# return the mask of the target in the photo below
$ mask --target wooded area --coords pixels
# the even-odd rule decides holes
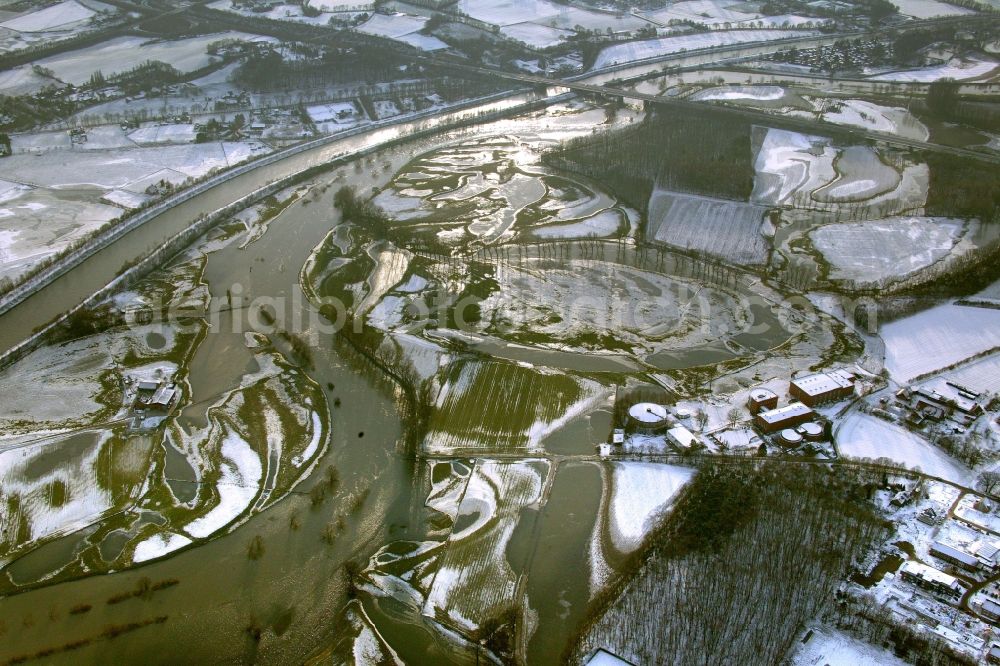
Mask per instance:
[[[747,122],[706,108],[697,112],[657,112],[647,117],[641,124],[616,132],[603,132],[569,141],[543,158],[550,166],[583,174],[605,184],[634,208],[645,211],[654,187],[691,193],[747,201],[753,188],[753,158],[751,146],[751,127]]]
[[[635,663],[702,664],[712,654],[712,663],[779,663],[806,624],[831,608],[836,588],[865,551],[889,535],[887,526],[866,502],[866,487],[877,480],[856,472],[764,463],[758,467],[713,465],[703,467],[654,539],[649,554],[637,573],[584,630],[575,654],[578,658],[601,646]]]

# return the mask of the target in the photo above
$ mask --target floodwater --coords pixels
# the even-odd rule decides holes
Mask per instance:
[[[311,253],[340,221],[331,201],[338,184],[354,184],[360,192],[381,186],[418,152],[475,135],[462,129],[385,148],[364,159],[362,169],[346,167],[312,181],[312,190],[272,222],[266,234],[242,249],[237,242],[208,255],[204,276],[216,305],[239,287],[246,300],[263,296],[280,305],[276,324],[309,340],[313,358],[308,373],[325,391],[332,420],[331,442],[312,475],[289,495],[230,533],[127,571],[81,578],[0,598],[0,662],[42,654],[45,663],[128,663],[153,661],[299,663],[336,643],[337,617],[350,597],[345,562],[363,566],[384,543],[422,540],[437,523],[423,503],[430,487],[426,467],[401,448],[403,428],[389,382],[341,357],[334,351],[333,336],[300,290],[299,271]],[[539,619],[535,631],[521,638],[529,663],[554,663],[586,612],[592,591],[587,555],[605,490],[598,464],[561,461],[544,503],[523,512],[507,553],[513,566],[527,575],[522,592]],[[376,137],[348,140],[248,174],[169,212],[160,223],[144,226],[72,273],[74,284],[58,282],[27,303],[47,303],[35,313],[20,307],[4,315],[0,348],[7,348],[26,330],[82,298],[127,258],[184,226],[197,212],[222,205],[269,180],[329,160],[339,152],[374,145]],[[195,355],[188,378],[191,394],[179,420],[184,428],[204,426],[210,406],[254,366],[244,338],[252,313],[245,307],[221,312]],[[362,605],[384,639],[409,663],[478,663],[477,647],[455,640],[402,600],[361,595]],[[611,418],[606,408],[596,408],[547,441],[554,455],[592,454],[594,441],[605,441]],[[606,259],[684,272],[682,265],[663,253],[648,255],[615,243],[591,243],[570,253],[593,259],[598,247]],[[50,544],[19,566],[36,578],[66,562],[86,532]],[[172,445],[166,442],[163,462],[179,497],[193,497],[196,473],[171,454]],[[342,485],[335,495],[315,507],[308,494],[328,466],[337,468]],[[483,132],[531,130],[537,120],[506,120]],[[117,533],[101,545],[100,552],[113,558],[125,536]],[[344,516],[344,529],[334,540],[324,538],[326,527],[338,516]],[[143,579],[162,589],[109,603],[144,584]],[[250,543],[259,539],[264,553],[256,559],[247,556]],[[351,496],[368,493],[361,505],[345,512]],[[403,128],[385,129],[381,141],[401,135]],[[607,371],[621,371],[620,360],[606,359]]]

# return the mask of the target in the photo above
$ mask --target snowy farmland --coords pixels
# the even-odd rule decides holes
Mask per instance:
[[[978,392],[1000,395],[1000,352],[979,360],[974,361],[942,374],[941,377],[948,381],[970,388]]]
[[[532,25],[564,30],[573,30],[578,26],[588,30],[603,32],[609,29],[616,32],[629,31],[649,25],[647,21],[623,12],[616,12],[592,10],[546,0],[502,0],[498,2],[490,0],[460,0],[457,6],[460,11],[478,20],[499,26],[502,33],[508,34],[508,27],[519,25],[525,30]]]
[[[425,51],[434,51],[448,48],[447,44],[436,37],[425,35],[420,32],[425,26],[429,19],[423,16],[417,16],[400,13],[388,15],[375,12],[370,19],[358,27],[358,31],[367,34],[384,37],[403,42]]]
[[[112,39],[90,47],[41,59],[36,64],[51,70],[60,81],[82,86],[97,70],[108,76],[126,71],[146,61],[160,61],[170,65],[181,72],[190,72],[203,68],[217,60],[206,52],[209,45],[220,40],[273,41],[273,38],[263,37],[233,31],[172,41],[153,41],[140,37],[129,36]]]
[[[962,60],[956,58],[945,64],[912,70],[892,72],[869,77],[872,81],[892,81],[928,83],[948,78],[960,81],[971,80],[986,80],[990,79],[999,65],[996,61],[973,58]]]
[[[831,266],[831,278],[848,280],[858,283],[884,284],[895,278],[902,279],[946,257],[963,234],[964,224],[958,220],[907,217],[886,219],[860,223],[833,224],[820,227],[810,234],[813,244]]]
[[[868,130],[890,133],[926,142],[929,137],[929,129],[904,108],[896,107],[889,107],[861,100],[846,99],[828,105],[821,99],[822,119],[828,122],[858,127]]]
[[[818,208],[824,210],[836,210],[845,205],[850,210],[862,205],[872,212],[871,217],[888,217],[922,207],[926,202],[929,172],[925,164],[904,164],[902,171],[884,162],[874,150],[866,146],[835,147],[828,138],[775,129],[758,129],[759,148],[754,165],[755,175],[751,201],[763,205],[793,205],[799,208]]]
[[[448,539],[445,552],[431,586],[423,612],[433,617],[440,617],[464,630],[475,630],[485,619],[498,617],[516,604],[517,575],[508,562],[507,548],[524,508],[538,502],[549,465],[547,461],[531,461],[512,463],[480,461],[469,480],[458,511],[454,530]]]
[[[58,30],[65,30],[79,23],[87,22],[97,14],[93,11],[74,0],[69,0],[45,8],[27,13],[0,23],[0,27],[19,32],[46,32]]]
[[[66,160],[67,150],[53,150],[39,154],[15,154],[0,162],[0,277],[16,277],[49,255],[90,234],[107,222],[122,214],[122,208],[133,208],[144,200],[146,188],[162,180],[177,185],[205,176],[214,169],[227,169],[258,155],[266,154],[270,149],[256,142],[232,143],[211,143],[136,147],[107,150],[72,151],[73,160]],[[134,133],[136,141],[183,141],[191,132],[189,125],[142,128]],[[99,202],[101,198],[120,207]]]
[[[746,43],[761,42],[811,35],[811,31],[745,30],[739,31],[719,31],[633,42],[607,47],[599,53],[592,68],[597,69],[687,51],[728,46]]]
[[[40,9],[33,8],[26,12],[12,16],[7,12],[3,12],[5,20],[0,23],[0,53],[14,51],[45,42],[51,42],[72,38],[95,28],[102,15],[111,15],[117,12],[116,7],[94,0],[67,0]]]
[[[668,191],[659,189],[653,192],[649,205],[649,228],[647,234],[647,239],[683,249],[704,252],[741,265],[762,265],[767,263],[770,245],[763,235],[763,223],[767,208],[751,204]]]
[[[1000,310],[944,304],[882,326],[880,334],[886,345],[885,365],[894,379],[900,382],[907,382],[918,376],[946,367],[980,353],[1000,346]]]
[[[646,536],[680,491],[696,473],[693,468],[653,463],[626,462],[614,464],[613,468],[610,513],[611,536],[615,547],[621,552],[630,552],[639,547]]]
[[[519,451],[540,451],[542,439],[599,397],[601,387],[594,382],[579,380],[563,374],[547,373],[503,361],[468,361],[453,364],[446,371],[441,388],[435,401],[424,449],[432,453],[446,453],[463,450],[508,452]]]
[[[846,418],[835,432],[837,445],[843,455],[856,458],[887,458],[906,467],[961,484],[968,484],[973,475],[972,471],[920,436],[900,426],[866,414],[855,412]]]
[[[939,0],[894,0],[894,4],[898,7],[900,14],[918,19],[923,19],[974,14],[974,10]]]
[[[739,101],[743,100],[764,101],[776,101],[785,97],[786,93],[784,88],[777,86],[728,86],[709,88],[699,91],[689,97],[690,101]]]
[[[907,662],[900,659],[885,649],[862,641],[842,631],[826,627],[817,627],[810,630],[812,635],[803,643],[798,644],[788,659],[791,666],[816,666],[820,664],[827,666],[853,666],[864,663],[885,666],[906,666]]]

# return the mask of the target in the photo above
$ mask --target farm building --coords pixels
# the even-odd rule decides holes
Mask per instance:
[[[940,593],[953,598],[959,598],[965,591],[956,578],[929,566],[913,560],[909,560],[903,564],[900,573],[902,579],[924,589]]]
[[[837,370],[825,373],[820,373],[792,380],[789,387],[790,396],[809,406],[814,406],[851,397],[854,393],[855,376],[846,370]]]
[[[750,392],[747,405],[751,414],[756,414],[761,411],[777,409],[778,397],[774,392],[764,388],[759,388]]]
[[[667,409],[661,405],[653,403],[642,402],[631,406],[628,411],[630,423],[635,430],[640,432],[649,433],[658,432],[664,430],[668,424],[668,416]]]
[[[953,565],[971,572],[978,571],[980,563],[978,558],[972,555],[954,547],[940,542],[934,542],[931,546],[929,550],[930,555]]]
[[[682,449],[689,449],[693,446],[698,443],[697,437],[689,430],[683,426],[679,425],[671,428],[667,432],[667,438],[670,443]]]
[[[797,426],[811,420],[814,416],[814,411],[801,402],[795,402],[781,408],[760,412],[754,416],[754,425],[764,433],[772,433]]]

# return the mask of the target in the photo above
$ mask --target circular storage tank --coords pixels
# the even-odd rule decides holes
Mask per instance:
[[[691,418],[692,414],[691,410],[684,408],[678,408],[675,412],[676,417],[681,420],[686,420]]]
[[[786,429],[781,431],[780,436],[781,443],[787,446],[792,446],[801,444],[803,440],[803,437],[793,429]]]
[[[668,414],[666,408],[661,405],[643,402],[635,404],[629,408],[629,416],[632,421],[639,429],[648,431],[660,429],[666,427]]]
[[[813,441],[818,441],[823,439],[824,431],[823,427],[819,423],[813,422],[808,422],[800,426],[799,430],[806,439]]]

